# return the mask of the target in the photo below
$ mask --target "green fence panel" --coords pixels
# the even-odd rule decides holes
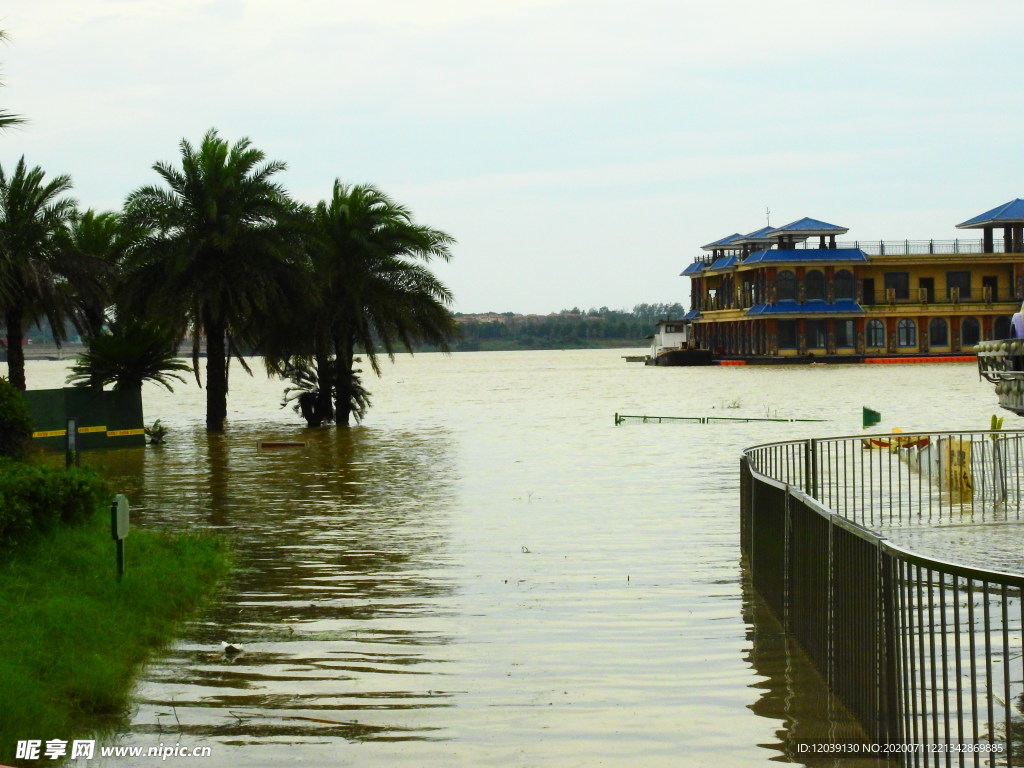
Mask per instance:
[[[48,449],[63,450],[65,445],[67,420],[72,417],[77,418],[80,450],[92,450],[102,448],[144,446],[146,442],[141,395],[141,391],[103,391],[82,387],[27,391],[25,395],[33,420],[33,436],[35,444]]]

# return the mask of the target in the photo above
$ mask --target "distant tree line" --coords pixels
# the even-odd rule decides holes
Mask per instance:
[[[461,331],[461,337],[453,347],[458,351],[473,351],[483,349],[532,349],[619,346],[643,346],[656,321],[666,317],[680,318],[686,310],[678,302],[635,305],[632,310],[613,310],[605,306],[583,310],[577,307],[548,315],[517,315],[511,312],[490,313],[484,318],[456,313],[455,318]]]

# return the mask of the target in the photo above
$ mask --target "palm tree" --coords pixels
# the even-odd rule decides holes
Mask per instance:
[[[280,374],[291,381],[291,385],[285,389],[282,407],[289,405],[306,420],[309,427],[320,427],[326,422],[334,422],[333,397],[333,388],[336,382],[335,363],[333,359],[317,364],[302,359],[285,364]],[[349,388],[351,393],[351,414],[357,422],[362,420],[371,404],[370,394],[362,385],[360,375],[361,371],[357,369],[352,372],[352,380]]]
[[[380,376],[378,356],[382,350],[392,359],[397,346],[411,351],[418,342],[429,342],[448,352],[457,329],[447,306],[452,301],[449,289],[423,265],[436,257],[448,261],[453,238],[439,230],[415,224],[409,211],[369,184],[349,186],[335,180],[330,201],[319,202],[312,215],[313,234],[309,252],[314,281],[322,297],[317,305],[333,355],[334,421],[340,426],[348,425],[354,408],[358,409],[364,394],[354,367],[356,348],[361,348],[375,373]],[[324,370],[318,365],[321,391],[325,388]]]
[[[84,336],[95,337],[102,333],[108,322],[111,307],[122,292],[122,263],[132,247],[141,238],[142,233],[125,225],[120,215],[113,212],[98,212],[88,208],[72,220],[60,237],[60,248],[68,255],[67,262],[79,268],[70,276],[76,287],[72,311],[75,324]]]
[[[82,386],[100,387],[112,383],[115,391],[140,389],[144,381],[152,381],[161,385],[169,391],[173,391],[171,380],[185,381],[176,371],[191,371],[191,366],[176,358],[179,336],[175,330],[152,321],[127,320],[120,317],[99,333],[87,338],[88,348],[78,359],[67,378],[67,382]]]
[[[56,341],[64,340],[65,319],[72,304],[68,276],[74,271],[72,261],[60,246],[69,222],[77,212],[75,200],[61,196],[72,188],[70,177],[62,174],[46,182],[44,172],[38,166],[28,169],[22,156],[10,177],[0,166],[0,304],[7,331],[6,342],[10,382],[19,390],[26,390],[23,342],[25,324],[37,322],[45,317],[50,323]]]
[[[211,128],[197,148],[184,139],[180,143],[181,169],[159,161],[153,167],[166,186],[145,186],[128,195],[124,214],[129,224],[141,226],[150,233],[128,260],[130,309],[184,323],[193,333],[193,368],[199,381],[198,354],[200,333],[206,336],[207,430],[221,432],[227,412],[228,362],[252,336],[255,320],[282,311],[287,305],[288,290],[298,273],[290,257],[289,222],[295,210],[284,189],[271,179],[286,166],[280,162],[265,162],[265,155],[244,137],[231,146]]]

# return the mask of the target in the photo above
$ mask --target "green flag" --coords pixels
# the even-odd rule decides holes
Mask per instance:
[[[863,406],[863,414],[862,416],[863,428],[867,428],[879,423],[881,420],[881,414],[878,412]]]

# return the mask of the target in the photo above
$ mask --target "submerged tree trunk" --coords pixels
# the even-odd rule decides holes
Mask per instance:
[[[26,391],[25,364],[23,341],[22,310],[21,306],[14,306],[5,313],[5,319],[7,330],[7,351],[8,373],[10,382],[18,391]]]
[[[317,417],[321,423],[333,421],[335,416],[333,404],[336,383],[335,378],[335,364],[327,352],[315,354],[315,362],[318,385],[318,389],[316,397],[315,410]]]
[[[226,329],[223,321],[213,319],[208,312],[204,312],[204,324],[207,340],[207,432],[223,432],[227,413],[226,403],[227,395],[227,366]]]
[[[335,421],[337,426],[350,427],[353,393],[352,389],[354,360],[354,344],[350,339],[346,339],[336,346],[335,375]]]

